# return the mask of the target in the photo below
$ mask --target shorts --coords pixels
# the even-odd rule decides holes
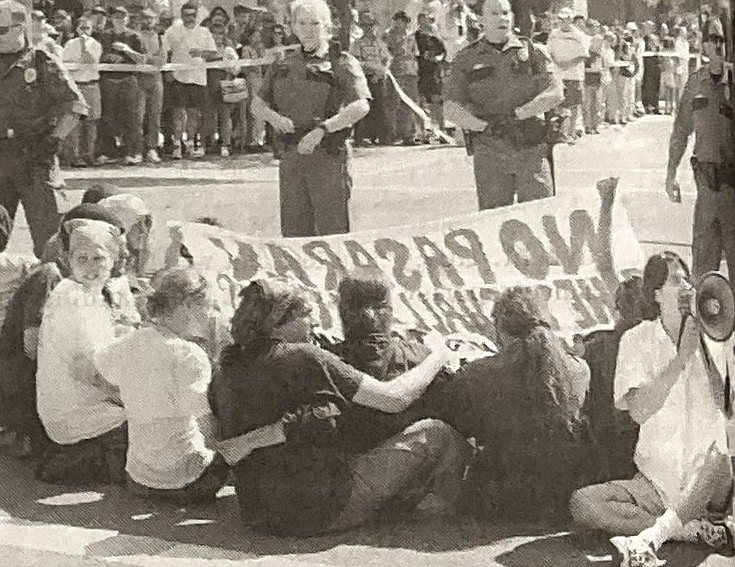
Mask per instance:
[[[583,101],[583,81],[577,80],[563,80],[564,96],[563,106],[568,108],[581,105]]]
[[[632,479],[624,480],[615,480],[605,483],[619,490],[624,491],[628,496],[631,503],[653,516],[657,517],[661,515],[667,510],[658,491],[650,480],[641,473],[637,473]]]
[[[208,92],[207,87],[195,84],[184,83],[174,80],[169,84],[171,105],[173,108],[198,109],[203,111],[207,108],[208,102]]]
[[[78,86],[89,108],[89,112],[86,119],[91,120],[97,120],[101,118],[102,108],[99,81],[93,81],[95,82],[83,83],[77,83]]]

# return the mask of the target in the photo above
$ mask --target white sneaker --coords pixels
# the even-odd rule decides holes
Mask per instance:
[[[192,149],[188,152],[191,157],[196,159],[197,158],[201,158],[205,156],[206,154],[205,149],[202,147],[198,148],[194,148]]]
[[[95,159],[95,164],[100,165],[105,165],[110,164],[115,162],[116,160],[112,159],[105,155],[100,155]]]
[[[152,148],[147,152],[146,157],[147,160],[152,163],[156,163],[156,164],[161,162],[161,159],[156,149]]]
[[[735,555],[735,525],[730,518],[726,520],[718,522],[712,522],[705,520],[700,520],[697,535],[699,543],[708,547],[716,553],[730,557]]]
[[[630,537],[622,536],[618,536],[610,539],[610,541],[614,547],[613,559],[612,563],[613,567],[659,567],[665,564],[665,561],[659,560],[650,543],[637,536]]]
[[[138,165],[142,163],[143,159],[141,154],[137,154],[134,156],[126,156],[123,161],[124,166],[125,165]]]
[[[172,158],[176,160],[181,160],[183,156],[182,149],[181,145],[175,145],[172,152]]]
[[[230,156],[230,151],[228,147],[224,146],[222,148],[221,146],[220,153],[221,157],[226,158]]]

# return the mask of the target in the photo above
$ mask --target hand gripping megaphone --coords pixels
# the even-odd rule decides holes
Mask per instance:
[[[711,271],[701,277],[692,290],[687,293],[682,309],[685,313],[693,316],[699,321],[702,332],[712,340],[718,342],[723,342],[729,339],[735,329],[735,299],[730,282],[719,272]]]

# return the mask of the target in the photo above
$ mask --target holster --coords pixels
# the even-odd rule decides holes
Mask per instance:
[[[724,166],[710,162],[706,162],[700,161],[695,155],[691,159],[692,168],[696,179],[700,179],[712,190],[718,192],[724,184],[735,190],[735,165]]]
[[[515,119],[503,116],[491,116],[484,118],[488,123],[486,130],[481,135],[488,135],[497,139],[500,139],[508,143],[517,150],[524,150],[548,142],[549,138],[549,129],[546,121],[538,118],[532,118],[524,120]]]

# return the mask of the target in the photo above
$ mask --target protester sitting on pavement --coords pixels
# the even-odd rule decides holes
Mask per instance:
[[[60,282],[51,293],[45,306],[38,338],[38,370],[36,375],[37,409],[46,433],[52,442],[37,469],[38,478],[50,483],[71,484],[94,482],[123,482],[127,436],[126,416],[117,389],[102,378],[94,364],[94,355],[115,340],[118,330],[113,320],[110,289],[106,288],[116,264],[120,264],[125,244],[120,230],[102,221],[73,220],[66,223],[69,231],[68,258],[71,275]]]
[[[89,108],[89,113],[77,126],[69,136],[68,143],[71,148],[73,166],[82,167],[93,164],[96,156],[97,130],[97,125],[102,113],[102,107],[99,83],[100,75],[98,69],[85,69],[83,70],[71,70],[70,74],[79,88]],[[77,23],[77,37],[68,41],[64,47],[63,58],[64,62],[85,65],[94,65],[99,63],[102,55],[102,47],[98,41],[91,37],[93,29],[91,21],[81,17]]]
[[[724,370],[733,367],[733,341],[714,343],[702,335],[697,322],[683,314],[681,305],[691,305],[690,271],[684,261],[671,251],[649,257],[643,275],[644,321],[623,335],[618,352],[614,396],[616,407],[629,413],[641,425],[634,459],[639,472],[630,480],[617,480],[580,489],[573,494],[570,503],[572,517],[579,529],[600,531],[617,536],[613,541],[625,557],[639,554],[648,557],[646,565],[657,565],[656,552],[668,540],[700,542],[734,553],[733,536],[725,526],[716,526],[706,519],[709,513],[725,513],[731,500],[732,480],[728,459],[723,408],[726,404]]]
[[[98,202],[107,197],[119,194],[122,190],[116,185],[111,183],[104,182],[100,183],[93,183],[83,194],[81,204],[88,203],[93,204]]]
[[[147,301],[151,322],[98,353],[95,358],[96,367],[106,381],[119,387],[128,422],[129,440],[126,470],[128,490],[137,496],[172,501],[180,505],[212,499],[229,477],[229,466],[213,449],[216,425],[207,397],[212,371],[207,355],[192,339],[202,339],[207,332],[206,324],[213,302],[211,285],[193,269],[174,269],[161,276],[153,293]]]
[[[532,288],[514,287],[503,292],[494,304],[493,313],[499,353],[493,356],[469,362],[458,371],[443,393],[440,416],[467,437],[474,437],[484,449],[469,472],[475,492],[472,496],[478,516],[493,520],[542,521],[562,525],[568,518],[568,500],[572,491],[584,485],[595,465],[590,458],[591,445],[588,438],[588,425],[583,409],[589,387],[590,373],[584,361],[573,355],[551,329],[550,317],[537,291]]]
[[[235,481],[242,517],[262,530],[291,534],[315,534],[354,528],[374,518],[392,499],[420,491],[432,492],[436,511],[450,511],[459,494],[466,458],[466,441],[448,425],[434,419],[418,421],[371,451],[348,455],[335,445],[334,434],[343,419],[349,419],[349,408],[355,404],[393,413],[403,411],[423,393],[447,359],[443,352],[432,353],[423,363],[388,382],[381,382],[340,361],[336,356],[311,344],[313,323],[305,294],[296,285],[281,278],[253,281],[241,294],[242,300],[233,318],[232,333],[235,344],[224,353],[220,371],[213,381],[211,399],[225,439],[245,434],[282,419],[286,443],[255,451],[235,465]]]

